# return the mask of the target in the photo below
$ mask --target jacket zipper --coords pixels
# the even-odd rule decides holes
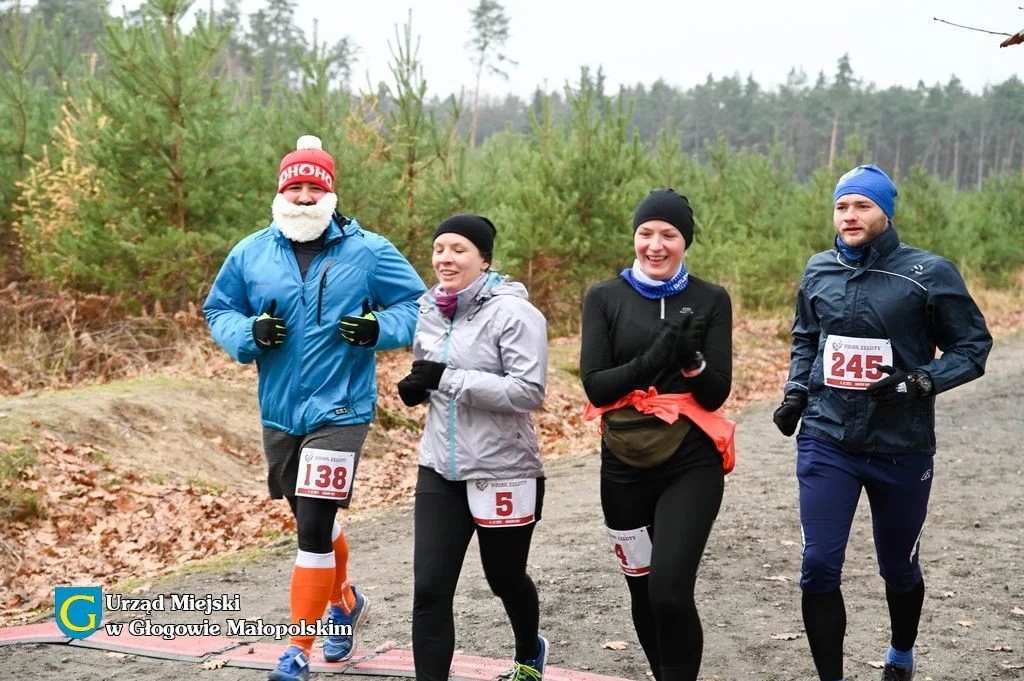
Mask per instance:
[[[613,423],[604,419],[604,424],[607,429],[616,431],[646,428],[659,423],[665,425],[670,425],[655,415],[652,415],[647,418],[639,418],[630,422],[625,422]]]
[[[457,480],[456,454],[455,431],[455,399],[451,396],[448,403],[448,432],[449,454],[449,468],[450,480]],[[447,336],[445,342],[442,360],[447,366],[449,357],[451,341],[456,317],[458,313],[458,304],[456,301],[456,309],[451,320]]]
[[[322,317],[323,295],[326,284],[328,271],[336,261],[330,260],[325,265],[321,275],[319,284],[317,306],[317,326],[321,324]]]

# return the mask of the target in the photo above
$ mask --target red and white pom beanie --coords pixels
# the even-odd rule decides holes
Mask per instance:
[[[279,172],[279,193],[288,185],[298,182],[310,182],[322,188],[332,194],[335,190],[334,161],[332,157],[323,150],[321,141],[318,137],[311,135],[304,135],[298,138],[296,145],[296,151],[290,152],[281,160]]]

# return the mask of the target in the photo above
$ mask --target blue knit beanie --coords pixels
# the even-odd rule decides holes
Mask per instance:
[[[877,204],[890,219],[895,215],[895,201],[898,193],[895,185],[885,172],[873,164],[859,166],[851,170],[842,176],[836,186],[833,200],[834,204],[842,196],[850,194],[858,194],[868,197]]]

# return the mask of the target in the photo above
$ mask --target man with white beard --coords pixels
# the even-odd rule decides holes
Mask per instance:
[[[287,498],[297,522],[298,550],[290,586],[291,623],[314,626],[328,609],[328,623],[352,626],[352,635],[328,634],[324,639],[323,657],[329,662],[347,660],[355,653],[358,627],[369,609],[366,595],[349,582],[347,572],[348,544],[335,518],[338,507],[348,507],[360,452],[376,408],[375,352],[411,345],[418,314],[417,300],[427,289],[414,268],[386,238],[363,229],[355,220],[338,214],[333,158],[323,150],[318,137],[300,136],[296,150],[284,156],[279,169],[279,189],[272,205],[273,223],[238,243],[225,260],[203,308],[213,338],[239,363],[257,362],[261,419],[271,498]],[[315,635],[292,636],[278,667],[269,674],[270,681],[306,681]]]

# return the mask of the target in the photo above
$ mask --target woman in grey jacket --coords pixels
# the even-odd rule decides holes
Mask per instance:
[[[525,287],[491,271],[495,228],[489,219],[476,215],[455,215],[442,222],[435,232],[432,262],[439,283],[420,299],[420,313],[413,346],[415,360],[410,373],[397,386],[406,406],[430,403],[421,445],[415,503],[413,650],[417,681],[446,681],[455,647],[453,600],[464,557],[473,533],[477,531],[483,568],[490,587],[503,603],[516,638],[512,681],[541,681],[549,643],[538,634],[539,616],[538,594],[525,570],[534,526],[541,516],[544,487],[543,469],[530,412],[540,408],[546,390],[547,342],[546,319],[529,301]]]

